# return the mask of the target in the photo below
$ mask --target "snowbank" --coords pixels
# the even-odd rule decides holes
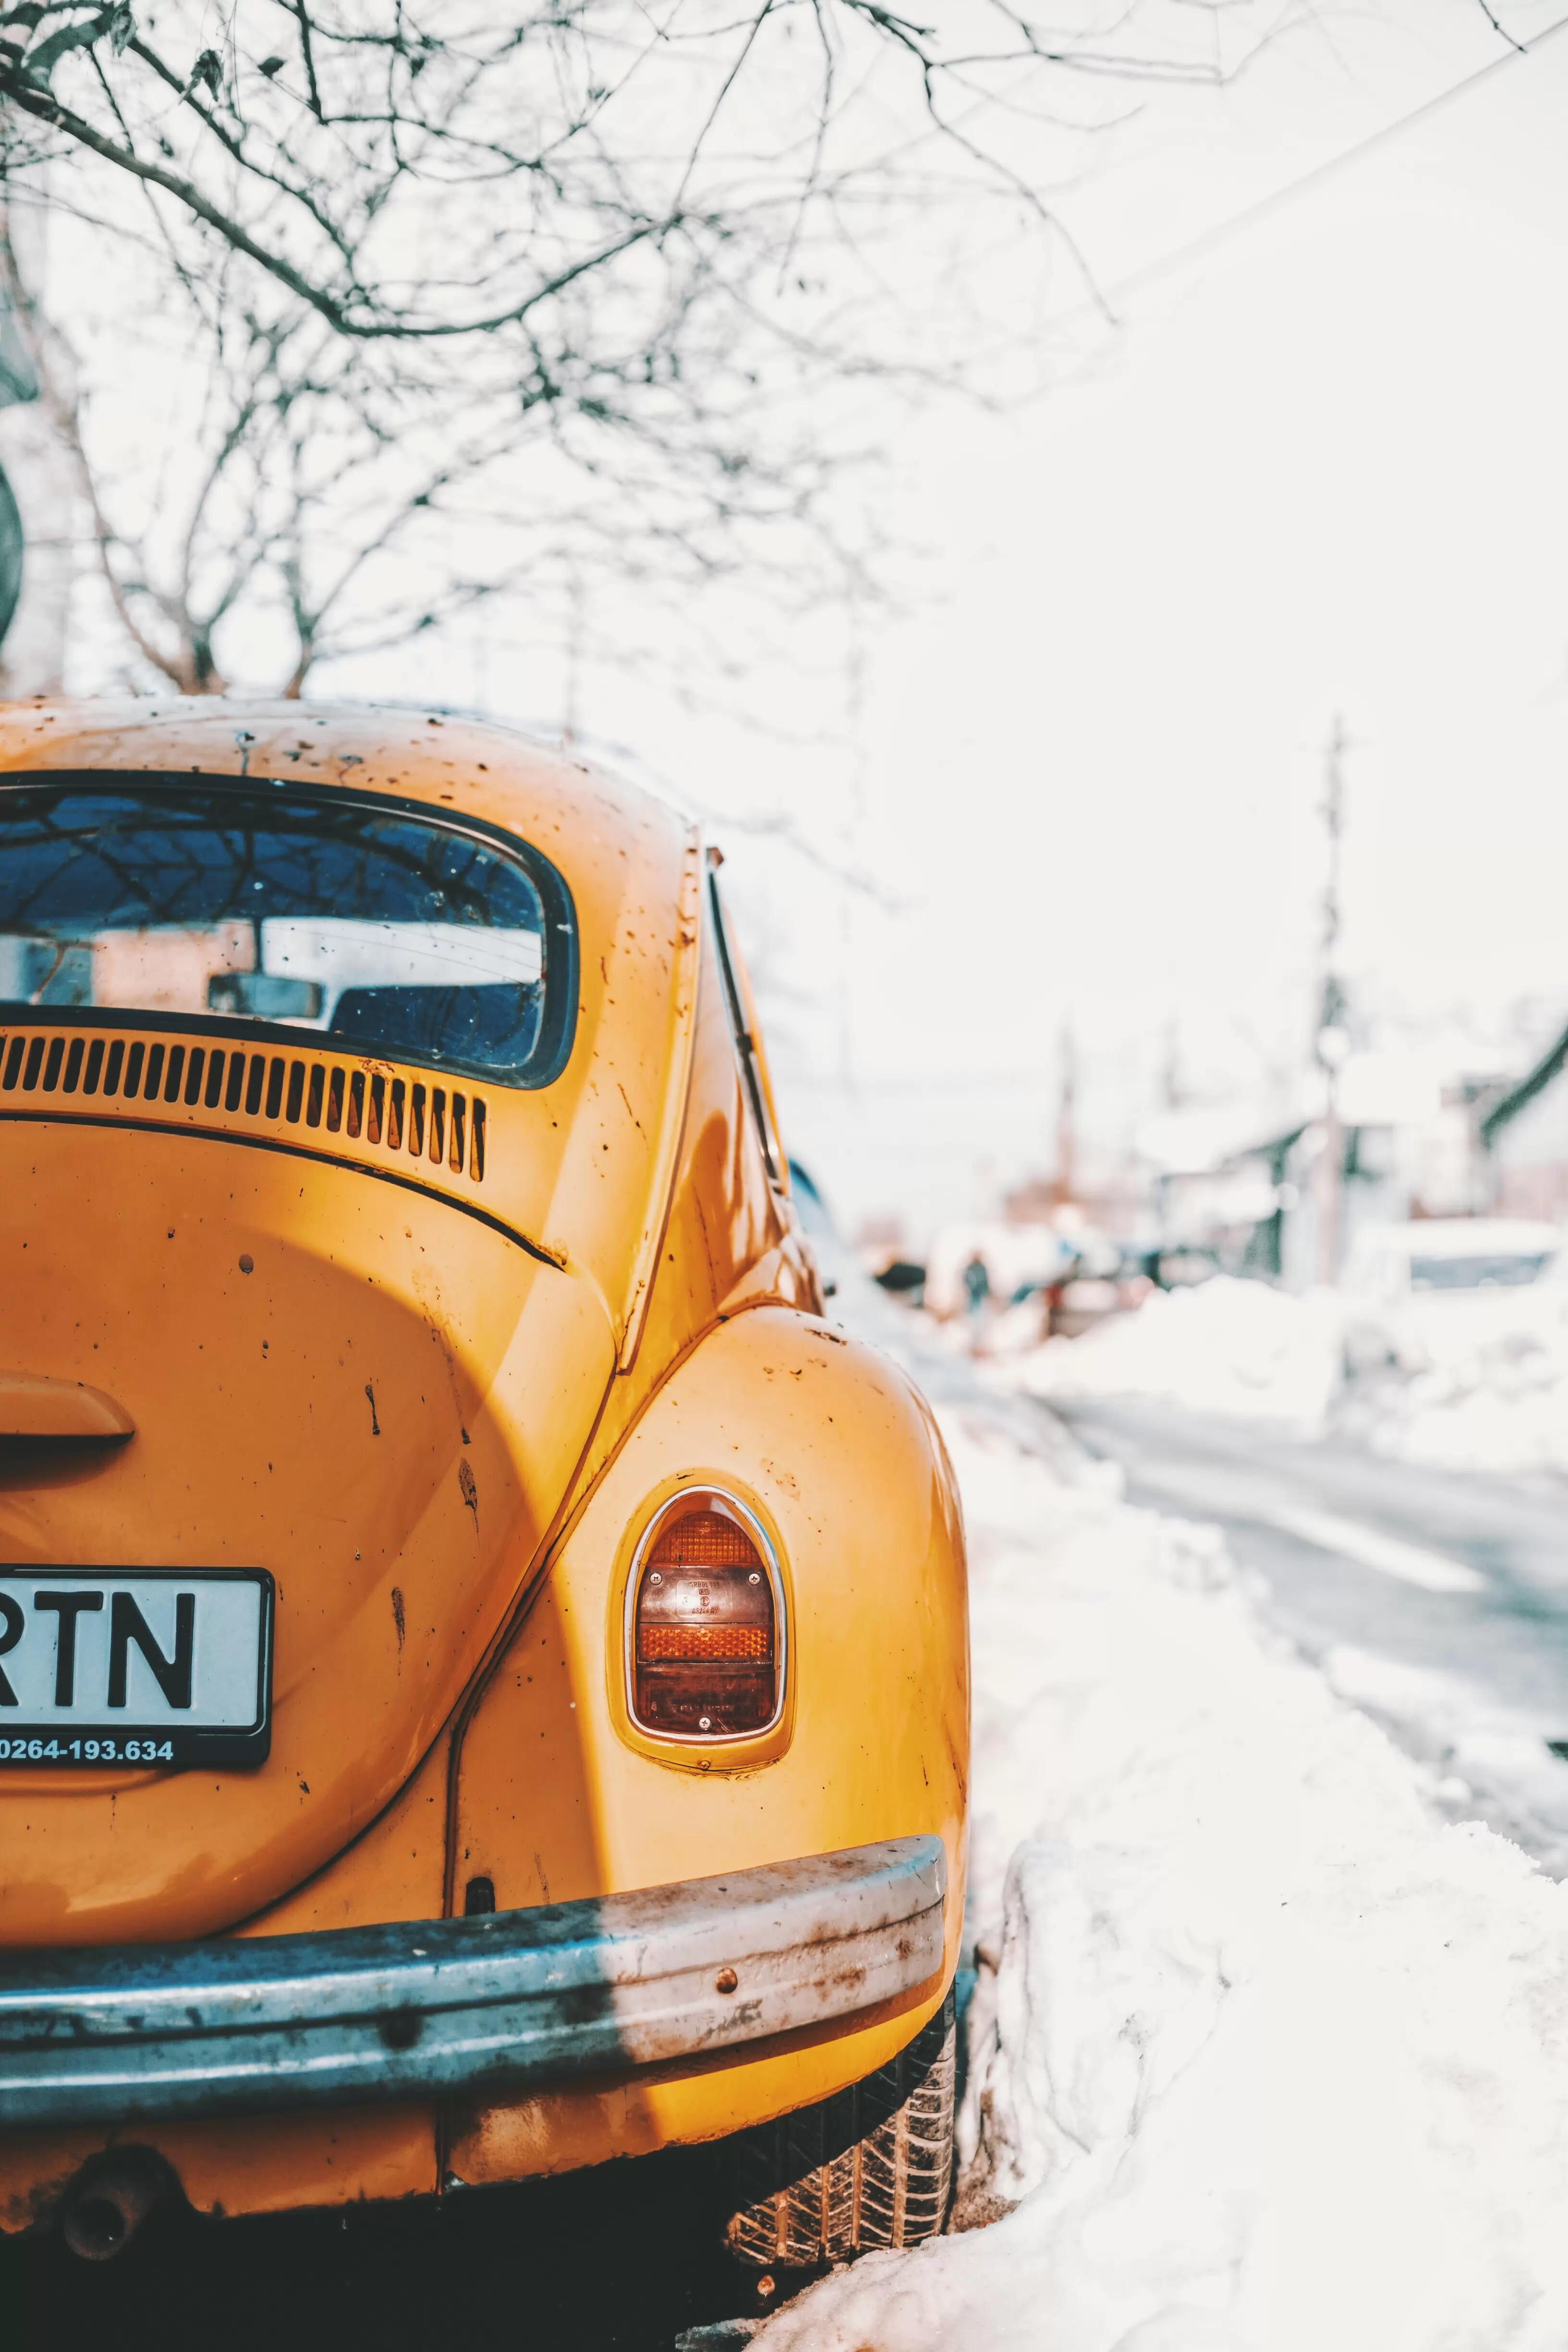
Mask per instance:
[[[991,1378],[1040,1397],[1087,1398],[1129,1393],[1171,1400],[1195,1411],[1266,1420],[1309,1431],[1321,1428],[1338,1383],[1342,1354],[1340,1307],[1332,1293],[1294,1297],[1258,1281],[1217,1277],[1194,1287],[1152,1294],[1140,1308],[1111,1318],[1081,1338],[1051,1339],[1019,1360],[997,1366]]]
[[[1405,1381],[1379,1380],[1347,1396],[1343,1426],[1376,1452],[1404,1460],[1451,1468],[1509,1474],[1542,1471],[1568,1474],[1568,1339],[1559,1335],[1534,1344],[1522,1340],[1496,1344]]]
[[[950,1426],[972,1530],[976,1686],[973,1912],[984,1961],[973,2011],[960,2219],[1001,2218],[907,2255],[870,2256],[780,2311],[753,2341],[766,2352],[1562,2352],[1568,2320],[1568,1894],[1489,1830],[1441,1824],[1417,1767],[1258,1627],[1215,1533],[1127,1509],[1098,1481],[1072,1484],[973,1416]]]
[[[1194,1288],[1152,1294],[1140,1308],[1110,1319],[1082,1338],[1053,1339],[1016,1358],[1000,1354],[981,1368],[989,1389],[1067,1400],[1131,1395],[1170,1401],[1195,1412],[1269,1423],[1306,1436],[1334,1429],[1388,1456],[1458,1470],[1568,1473],[1568,1328],[1511,1328],[1461,1356],[1414,1375],[1382,1374],[1342,1385],[1343,1305],[1331,1291],[1295,1297],[1257,1281],[1217,1277]]]

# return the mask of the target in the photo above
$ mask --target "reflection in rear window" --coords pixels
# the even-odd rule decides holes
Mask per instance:
[[[1467,1289],[1489,1286],[1519,1286],[1538,1280],[1552,1261],[1552,1253],[1528,1254],[1509,1253],[1451,1257],[1412,1257],[1411,1279],[1414,1289]]]
[[[293,789],[128,783],[118,779],[0,789],[0,1003],[44,1008],[97,1007],[320,1031],[360,1050],[520,1084],[540,1084],[560,1066],[563,1021],[570,1032],[572,936],[568,897],[553,869],[527,852],[354,795],[312,797]]]

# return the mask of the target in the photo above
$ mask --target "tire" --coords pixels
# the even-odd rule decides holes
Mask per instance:
[[[900,2055],[860,2083],[822,2103],[739,2136],[726,2146],[727,2186],[736,2201],[725,2232],[731,2254],[748,2268],[808,2270],[843,2262],[872,2249],[910,2247],[941,2231],[949,2211],[953,2171],[955,2059],[954,2000],[951,1989],[942,2008]]]

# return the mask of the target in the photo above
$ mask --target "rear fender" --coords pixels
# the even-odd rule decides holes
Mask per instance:
[[[928,1832],[943,1839],[949,1889],[941,1977],[885,2008],[790,2038],[790,2049],[743,2061],[672,2067],[664,2080],[568,2091],[458,2118],[449,2165],[465,2180],[566,2168],[641,2147],[714,2136],[828,2095],[892,2056],[935,2009],[956,1966],[963,1908],[969,1722],[967,1605],[962,1523],[952,1472],[926,1407],[889,1360],[795,1310],[762,1306],[713,1328],[661,1384],[577,1513],[522,1623],[467,1721],[454,1770],[455,1901],[474,1877],[490,1881],[498,1908],[610,1894]],[[777,1732],[700,1751],[648,1739],[628,1719],[624,1654],[625,1590],[637,1538],[660,1501],[685,1484],[725,1486],[755,1512],[780,1549],[789,1611],[790,1687]]]

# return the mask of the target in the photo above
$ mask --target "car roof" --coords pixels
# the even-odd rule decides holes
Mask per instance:
[[[1368,1245],[1383,1245],[1415,1257],[1453,1258],[1496,1255],[1535,1255],[1561,1248],[1564,1237],[1559,1228],[1540,1221],[1474,1218],[1419,1220],[1382,1228],[1367,1236]]]
[[[0,772],[76,769],[235,776],[308,783],[421,801],[518,831],[549,855],[569,841],[580,846],[669,824],[670,811],[640,788],[509,728],[444,710],[169,696],[0,704]]]

